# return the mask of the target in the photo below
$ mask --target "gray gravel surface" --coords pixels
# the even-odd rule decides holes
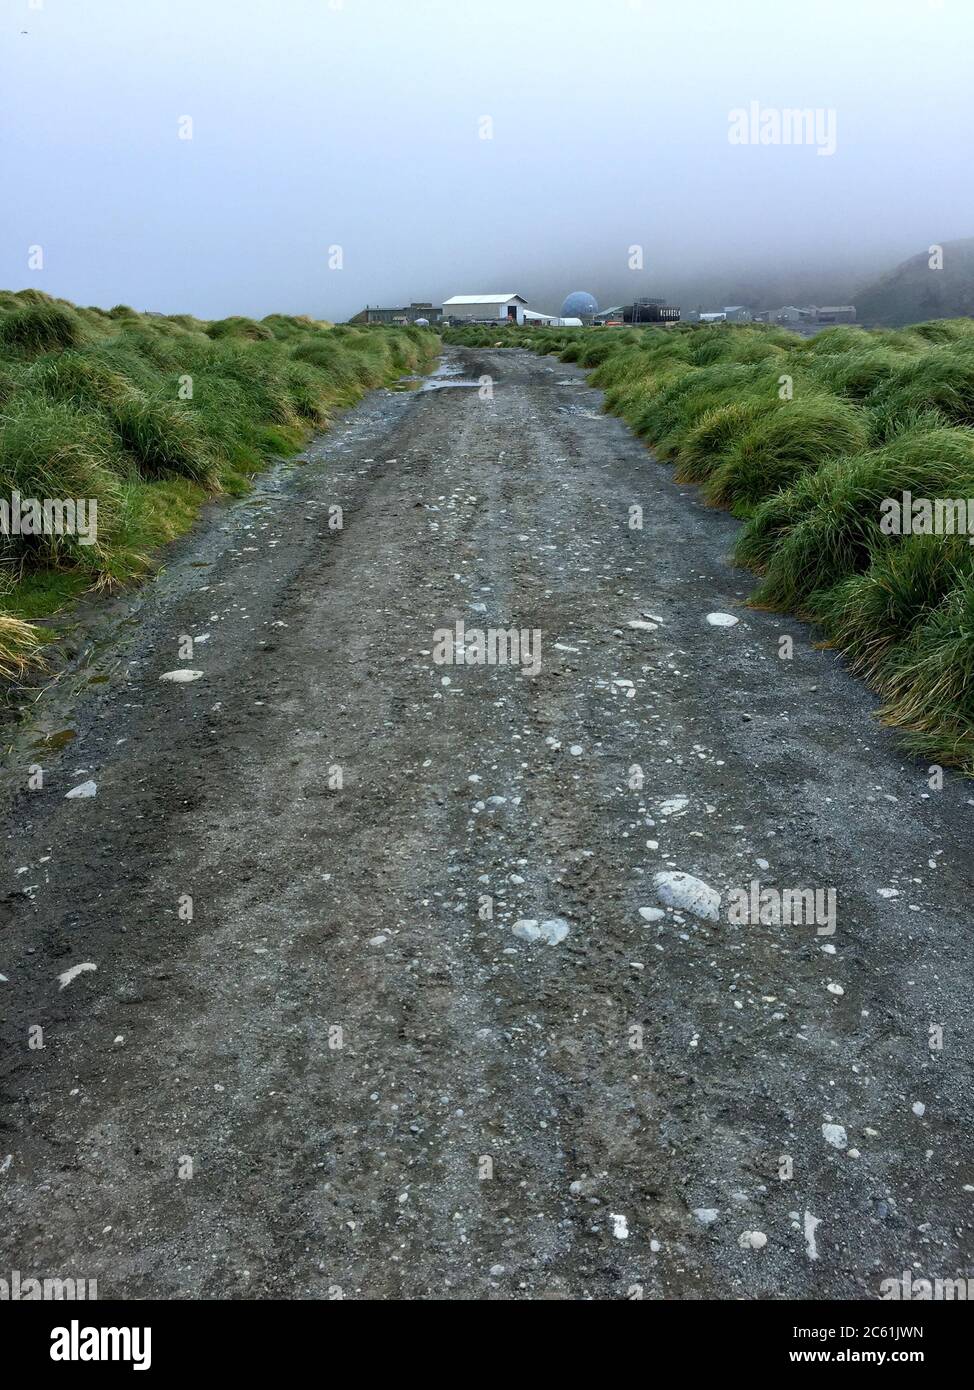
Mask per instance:
[[[174,551],[164,574],[124,604],[89,655],[35,703],[9,759],[0,918],[0,1271],[98,1278],[100,1297],[657,1298],[875,1298],[885,1277],[971,1273],[974,1172],[971,1151],[971,784],[949,773],[941,790],[874,719],[872,698],[798,622],[745,607],[753,581],[726,558],[738,524],[674,483],[573,368],[517,350],[448,350],[439,390],[375,393],[245,501],[220,510]],[[755,880],[763,887],[835,889],[836,925],[730,921],[729,894]],[[437,629],[470,628],[539,631],[541,667],[436,663]],[[692,874],[722,897],[715,921],[695,914],[653,877],[660,873]],[[59,752],[39,739],[64,725],[77,733]],[[188,684],[159,680],[179,668],[203,672]],[[28,766],[43,766],[43,787],[27,789]],[[88,779],[95,797],[65,798]]]

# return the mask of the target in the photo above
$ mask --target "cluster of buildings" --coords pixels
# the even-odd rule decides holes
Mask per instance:
[[[434,325],[452,326],[513,324],[518,326],[575,327],[592,325],[610,327],[634,324],[703,323],[730,323],[761,322],[787,326],[799,331],[816,331],[824,325],[856,323],[855,305],[809,306],[787,306],[755,312],[742,305],[725,306],[718,310],[682,310],[658,298],[638,298],[631,304],[600,309],[594,297],[581,290],[568,295],[558,316],[530,309],[524,297],[512,292],[456,294],[437,306],[431,301],[418,301],[399,308],[366,307],[350,319],[349,324]]]
[[[367,307],[349,319],[349,324],[440,325],[449,326],[511,324],[519,326],[581,326],[583,321],[579,316],[551,315],[529,309],[525,298],[514,292],[484,292],[457,295],[445,300],[442,306],[434,306],[432,302],[415,302],[400,308]]]
[[[439,307],[428,301],[415,301],[406,306],[392,308],[368,306],[349,319],[349,324],[434,325],[448,326],[510,324],[522,326],[578,327],[588,325],[614,326],[618,324],[676,322],[680,321],[680,310],[658,299],[637,299],[635,303],[601,310],[593,296],[583,291],[575,291],[568,295],[559,314],[550,314],[530,309],[525,298],[515,292],[496,292],[453,295]]]
[[[683,321],[707,323],[722,322],[760,322],[795,327],[805,324],[821,326],[842,323],[849,324],[857,322],[855,305],[823,306],[810,305],[803,307],[787,305],[780,308],[752,312],[746,306],[735,305],[712,311],[692,310],[683,312]]]

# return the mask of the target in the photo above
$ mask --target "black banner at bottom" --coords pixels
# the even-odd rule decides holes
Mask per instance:
[[[365,1347],[373,1373],[379,1347],[405,1371],[404,1354],[423,1345],[422,1312],[413,1308],[405,1334],[392,1327],[380,1337],[376,1317],[386,1321],[386,1313],[364,1299],[326,1302],[0,1302],[0,1342],[7,1367],[17,1366],[19,1376],[49,1367],[68,1379],[79,1371],[113,1375],[245,1372],[249,1374],[311,1362],[321,1369]],[[791,1366],[948,1367],[964,1353],[969,1337],[969,1313],[965,1302],[650,1302],[625,1302],[619,1332],[654,1338],[657,1348],[688,1371],[739,1368],[781,1371]],[[537,1340],[537,1365],[549,1371],[560,1359],[560,1348],[577,1358],[579,1342],[553,1341],[549,1330]],[[517,1353],[520,1375],[532,1370],[531,1345],[539,1330],[535,1321],[533,1333]],[[446,1330],[439,1324],[435,1336],[456,1331],[456,1307]],[[621,1341],[618,1355],[631,1357],[631,1344]],[[483,1333],[493,1341],[497,1325],[487,1322]],[[544,1318],[557,1316],[557,1307],[547,1302]]]

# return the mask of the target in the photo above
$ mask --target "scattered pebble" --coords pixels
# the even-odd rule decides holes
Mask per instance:
[[[87,780],[72,789],[65,794],[65,799],[78,799],[95,797],[97,793],[97,785],[95,781],[91,780]]]
[[[654,874],[653,880],[659,899],[668,906],[687,911],[704,920],[716,923],[719,919],[719,912],[721,901],[720,894],[701,879],[682,872],[665,871]]]
[[[627,1217],[623,1214],[610,1213],[610,1218],[613,1223],[613,1234],[616,1239],[623,1240],[628,1239],[629,1233]]]
[[[97,965],[90,962],[85,962],[74,965],[58,976],[61,991],[65,988],[76,978],[83,973],[97,970]]]
[[[512,932],[518,938],[531,943],[541,941],[549,945],[557,945],[568,936],[570,928],[568,922],[562,918],[552,918],[539,923],[533,919],[520,919],[513,925]]]
[[[806,1242],[806,1252],[810,1260],[818,1260],[818,1254],[816,1238],[816,1230],[822,1221],[806,1210],[804,1214],[804,1235]]]
[[[847,1133],[844,1127],[838,1124],[830,1123],[823,1123],[822,1128],[822,1133],[827,1143],[840,1150],[847,1148]]]

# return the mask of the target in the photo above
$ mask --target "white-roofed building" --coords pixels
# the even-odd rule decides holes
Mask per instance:
[[[526,300],[516,293],[483,293],[481,294],[457,295],[443,301],[443,318],[459,322],[512,322],[523,325]]]
[[[524,309],[523,320],[527,326],[554,327],[582,327],[582,319],[578,317],[567,317],[555,315],[550,315],[528,309]]]

